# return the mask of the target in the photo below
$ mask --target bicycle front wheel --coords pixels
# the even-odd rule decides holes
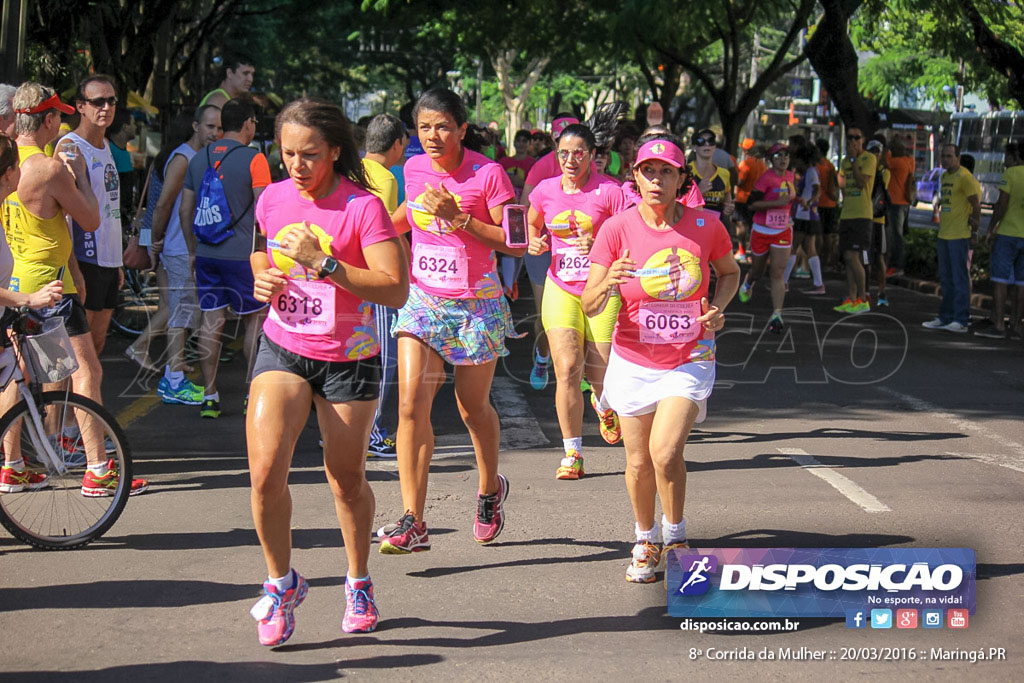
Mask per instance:
[[[0,418],[0,431],[4,452],[24,459],[29,477],[16,480],[6,476],[0,486],[0,524],[18,539],[43,549],[70,549],[83,546],[98,538],[113,525],[123,510],[130,494],[132,475],[132,464],[129,446],[123,430],[110,413],[99,404],[83,396],[61,391],[43,392],[38,407],[41,424],[35,422],[26,401],[21,401]],[[82,487],[88,460],[106,463],[105,488],[96,487],[96,478],[91,478],[88,490]],[[64,465],[59,470],[43,444],[49,444],[51,453]]]
[[[151,317],[156,313],[159,303],[159,290],[154,281],[154,276],[150,273],[125,269],[125,283],[118,294],[118,302],[111,319],[112,326],[122,334],[130,338],[138,337],[148,325]]]

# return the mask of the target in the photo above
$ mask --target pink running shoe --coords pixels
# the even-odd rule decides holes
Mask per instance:
[[[281,593],[270,583],[263,583],[264,595],[249,612],[258,621],[257,633],[260,644],[266,646],[275,646],[285,643],[291,636],[295,627],[294,611],[303,601],[308,591],[308,583],[303,576],[292,570],[295,582],[294,587]]]
[[[497,492],[486,496],[478,494],[478,506],[477,515],[474,527],[474,536],[477,543],[485,544],[494,540],[502,531],[505,520],[503,505],[509,494],[509,482],[503,475],[498,474],[499,488]]]
[[[372,580],[355,581],[347,577],[345,585],[346,603],[346,608],[342,624],[342,630],[347,633],[366,633],[374,631],[379,617],[379,613],[374,600],[374,591]]]

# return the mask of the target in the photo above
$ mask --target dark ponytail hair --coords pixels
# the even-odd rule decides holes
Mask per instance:
[[[353,136],[352,126],[343,112],[338,106],[323,100],[311,98],[302,98],[287,105],[276,117],[275,134],[276,143],[280,145],[281,129],[286,122],[316,130],[329,146],[339,148],[339,157],[333,164],[334,171],[364,189],[371,190],[371,186],[366,177]]]
[[[590,152],[593,152],[597,146],[594,134],[588,126],[580,123],[576,123],[565,127],[561,132],[558,138],[559,142],[563,137],[575,137],[583,140]]]
[[[7,138],[6,136],[2,136],[4,141],[0,141],[0,176],[4,175],[9,169],[19,165],[19,155],[16,141],[12,138]]]

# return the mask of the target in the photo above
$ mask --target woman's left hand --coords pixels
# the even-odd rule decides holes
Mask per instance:
[[[280,253],[292,259],[297,263],[310,270],[319,270],[322,262],[326,255],[321,249],[319,239],[311,230],[308,221],[304,221],[301,225],[291,228],[282,239],[280,245]]]
[[[724,313],[716,306],[710,305],[707,297],[701,298],[701,306],[703,314],[697,318],[697,321],[703,324],[704,328],[709,331],[717,331],[723,329],[725,322]]]
[[[423,198],[421,202],[426,212],[450,223],[454,221],[459,215],[461,211],[453,195],[451,195],[441,182],[438,189],[434,189],[429,183],[426,183]]]

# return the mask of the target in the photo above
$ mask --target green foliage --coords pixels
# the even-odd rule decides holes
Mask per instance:
[[[1024,108],[1024,102],[1014,101],[1006,76],[994,68],[978,50],[964,12],[965,3],[960,0],[867,0],[851,24],[851,36],[858,48],[877,53],[861,70],[861,90],[868,97],[885,102],[890,95],[922,94],[940,104],[948,104],[953,98],[952,92],[942,90],[944,86],[963,85],[967,91],[983,93],[992,103],[1012,107]],[[1024,50],[1024,5],[1018,0],[974,2],[989,28],[1006,41]],[[960,71],[960,60],[964,60],[964,70]]]
[[[937,249],[938,231],[927,229],[911,229],[908,235],[904,237],[905,261],[904,269],[908,276],[938,282],[938,254]],[[979,283],[988,281],[990,269],[990,249],[986,241],[979,239],[973,249],[970,274],[972,282]]]
[[[925,229],[911,229],[904,239],[905,259],[905,272],[910,276],[927,280],[937,281],[938,274],[937,231]]]

